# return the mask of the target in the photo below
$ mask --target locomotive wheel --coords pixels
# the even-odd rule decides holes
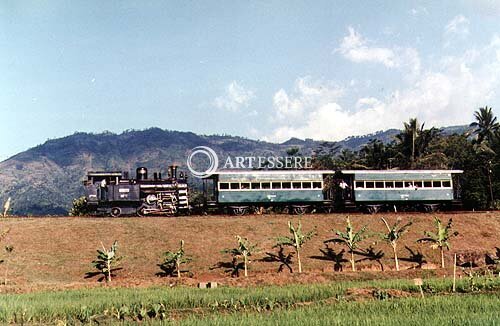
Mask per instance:
[[[142,206],[138,208],[136,212],[137,216],[142,217],[144,217],[146,215],[145,212],[145,207],[142,207]]]
[[[112,217],[119,217],[121,214],[121,208],[117,207],[114,207],[112,208],[110,213]]]

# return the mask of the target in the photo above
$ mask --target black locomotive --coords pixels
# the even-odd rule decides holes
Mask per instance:
[[[187,177],[182,171],[177,176],[177,166],[170,166],[168,169],[168,174],[166,178],[162,178],[161,173],[154,173],[152,178],[148,178],[148,170],[144,167],[137,168],[136,173],[136,179],[129,178],[128,172],[108,171],[94,171],[88,172],[84,185],[86,189],[87,206],[93,215],[109,215],[116,217],[123,215],[136,215],[143,216],[151,214],[158,215],[166,215],[187,214],[189,211],[189,197],[188,190]]]

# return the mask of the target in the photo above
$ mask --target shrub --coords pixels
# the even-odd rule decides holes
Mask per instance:
[[[72,207],[69,213],[70,216],[84,216],[89,214],[89,209],[87,205],[87,200],[85,196],[83,196],[73,200]]]

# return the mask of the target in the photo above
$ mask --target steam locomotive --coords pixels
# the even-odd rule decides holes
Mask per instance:
[[[242,215],[268,208],[298,214],[314,211],[330,212],[334,209],[351,210],[362,210],[372,214],[382,209],[401,210],[416,209],[431,211],[441,208],[452,208],[460,205],[460,183],[458,179],[463,170],[345,170],[341,171],[325,170],[241,170],[239,171],[218,171],[203,179],[203,193],[204,203],[200,209],[204,212],[210,211]],[[177,166],[169,166],[167,178],[162,178],[161,173],[154,173],[152,178],[148,178],[148,171],[144,166],[136,169],[136,179],[129,179],[127,172],[89,172],[85,183],[88,207],[93,214],[117,216],[126,215],[178,215],[189,214],[194,207],[190,206],[187,174],[177,171]]]
[[[163,178],[161,173],[154,173],[152,178],[149,178],[147,168],[139,167],[136,171],[136,178],[129,178],[128,172],[112,171],[89,171],[84,184],[86,191],[87,207],[93,215],[110,215],[114,217],[125,215],[136,215],[140,216],[151,215],[166,215],[187,214],[189,210],[189,198],[187,176],[182,172],[177,175],[178,166],[169,166],[167,178]]]

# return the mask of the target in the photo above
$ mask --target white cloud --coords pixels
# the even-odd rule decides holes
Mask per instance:
[[[305,110],[311,107],[320,106],[326,103],[337,100],[343,93],[343,88],[339,87],[332,83],[324,83],[321,81],[312,82],[310,77],[303,77],[296,80],[292,94],[290,96],[283,88],[276,92],[273,98],[273,104],[276,111],[276,118],[279,120],[286,120],[291,122],[299,120],[302,120]]]
[[[460,39],[465,39],[470,33],[469,29],[470,21],[464,16],[460,14],[451,19],[444,28],[444,36],[446,40],[445,46],[449,46],[453,40]]]
[[[353,27],[349,26],[348,28],[349,34],[343,38],[339,48],[336,51],[340,52],[344,57],[354,62],[368,62],[381,63],[387,67],[391,68],[396,66],[395,57],[395,53],[390,48],[374,47],[369,47],[367,40],[363,38],[361,34],[356,31]]]
[[[275,94],[275,115],[281,119],[280,126],[268,133],[265,139],[280,142],[293,137],[333,140],[340,140],[351,135],[361,135],[388,128],[401,128],[403,122],[412,117],[416,117],[428,126],[439,126],[469,123],[472,118],[472,112],[481,106],[490,105],[489,101],[500,94],[495,93],[500,87],[500,37],[494,36],[489,44],[479,49],[466,51],[463,55],[445,57],[438,61],[439,68],[421,73],[413,83],[395,90],[389,95],[383,98],[364,96],[354,101],[353,108],[346,108],[340,104],[344,94],[349,93],[349,87],[341,87],[332,82],[318,81],[314,82],[307,78],[307,87],[298,87],[305,79],[299,78],[293,91],[289,93],[283,89]]]
[[[223,109],[234,112],[239,111],[242,107],[248,107],[250,101],[256,97],[253,91],[245,88],[236,81],[233,81],[227,85],[225,89],[225,93],[221,96],[217,97],[213,100],[213,105],[219,109]]]
[[[412,16],[416,17],[419,16],[428,15],[429,13],[426,7],[420,6],[418,7],[412,8],[409,12]]]
[[[388,68],[406,68],[410,70],[410,78],[419,74],[421,66],[419,55],[417,50],[413,48],[408,48],[394,47],[390,48],[384,47],[370,46],[370,41],[366,39],[352,27],[348,26],[348,34],[341,40],[340,45],[334,52],[338,52],[344,57],[349,60],[356,63],[378,63],[383,65]]]

